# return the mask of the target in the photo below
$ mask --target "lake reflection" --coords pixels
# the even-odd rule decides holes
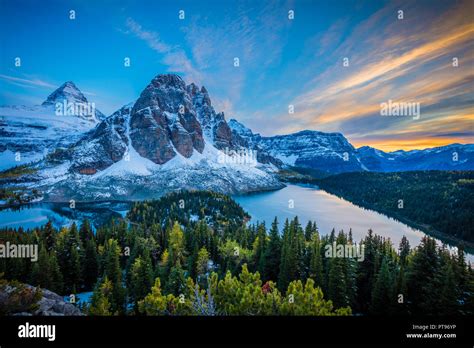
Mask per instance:
[[[278,217],[280,231],[286,218],[291,219],[298,216],[300,222],[304,228],[308,220],[315,221],[322,235],[329,234],[333,228],[338,232],[343,229],[347,233],[351,227],[354,240],[358,242],[367,234],[368,230],[372,229],[374,233],[390,239],[396,248],[404,234],[407,237],[412,247],[418,245],[425,233],[377,212],[361,208],[349,202],[314,187],[295,185],[289,185],[281,190],[275,191],[234,196],[233,198],[252,216],[251,222],[265,221],[266,227],[270,226],[275,216]],[[469,254],[468,259],[473,260],[474,256]],[[288,208],[293,201],[294,208]]]

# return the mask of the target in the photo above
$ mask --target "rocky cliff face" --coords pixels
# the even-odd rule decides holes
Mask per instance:
[[[132,109],[130,124],[130,137],[135,148],[141,156],[149,159],[158,164],[166,163],[178,153],[187,158],[191,157],[194,150],[202,153],[204,146],[203,136],[201,126],[198,120],[191,97],[186,88],[184,81],[178,75],[159,75],[152,80],[142,93]]]
[[[137,101],[123,107],[103,121],[93,130],[68,149],[52,155],[38,167],[37,185],[49,200],[70,200],[73,196],[77,200],[146,198],[157,197],[169,191],[180,189],[206,189],[228,193],[235,193],[278,188],[283,186],[275,177],[276,166],[270,161],[264,161],[261,153],[249,159],[247,155],[253,148],[238,136],[234,136],[222,113],[215,113],[207,90],[194,84],[186,85],[178,75],[157,75],[143,91]]]

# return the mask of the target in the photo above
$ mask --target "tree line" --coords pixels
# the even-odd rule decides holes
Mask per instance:
[[[404,236],[396,248],[391,241],[375,234],[370,230],[358,244],[364,246],[363,260],[347,257],[335,257],[327,254],[327,245],[354,245],[351,231],[322,235],[314,221],[302,227],[297,218],[284,221],[281,231],[277,218],[268,228],[263,223],[248,225],[245,220],[229,222],[217,210],[213,211],[215,219],[206,215],[196,220],[188,219],[186,224],[171,220],[168,212],[161,216],[160,210],[152,210],[150,202],[136,203],[125,220],[112,221],[94,231],[86,219],[79,228],[76,224],[57,230],[50,223],[30,231],[7,229],[0,230],[0,240],[23,244],[39,244],[39,262],[32,263],[29,259],[0,259],[0,274],[6,279],[19,281],[49,289],[63,295],[93,291],[91,302],[82,309],[90,315],[286,315],[345,315],[352,314],[375,315],[430,315],[473,314],[474,274],[461,249],[452,253],[444,246],[438,246],[432,238],[424,237],[419,246],[412,248]],[[156,215],[149,223],[147,213]]]

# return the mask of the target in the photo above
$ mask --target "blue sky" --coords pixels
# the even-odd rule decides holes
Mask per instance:
[[[224,111],[227,119],[236,118],[263,135],[281,134],[307,129],[342,132],[355,146],[370,145],[387,150],[421,148],[456,142],[472,142],[474,111],[474,6],[472,1],[308,1],[301,0],[287,1],[158,1],[66,0],[50,1],[0,0],[0,104],[40,104],[57,86],[70,79],[107,115],[136,98],[155,75],[168,72],[179,73],[186,81],[206,86],[217,111]],[[421,120],[380,117],[380,103],[390,100],[421,102]],[[14,67],[14,57],[21,57],[22,67]],[[124,67],[124,57],[131,58],[131,67]],[[76,20],[69,19],[69,10],[75,10]],[[289,9],[295,12],[294,20],[287,19]],[[179,10],[185,10],[185,20],[179,20]],[[452,67],[452,57],[457,57],[460,65]],[[405,11],[403,20],[397,18],[399,9]],[[240,67],[234,67],[234,57],[239,57]],[[349,67],[342,66],[344,57],[349,58]],[[288,105],[294,105],[294,114],[288,114]]]

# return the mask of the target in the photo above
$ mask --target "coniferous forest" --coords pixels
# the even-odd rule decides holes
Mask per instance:
[[[429,233],[457,244],[461,241],[472,247],[474,243],[474,216],[472,212],[474,208],[474,171],[431,171],[420,171],[387,173],[365,172],[345,173],[311,181],[325,190],[363,207],[373,209],[411,224]]]
[[[235,201],[225,195],[202,191],[171,193],[159,200],[134,203],[125,219],[114,220],[94,231],[88,220],[57,231],[50,222],[40,228],[27,231],[8,229],[0,230],[0,240],[23,244],[39,244],[39,257],[37,262],[19,258],[0,259],[0,287],[16,286],[17,293],[2,303],[2,314],[12,314],[20,308],[25,311],[33,308],[42,288],[67,296],[89,291],[94,291],[89,303],[79,305],[81,312],[90,315],[341,315],[386,315],[390,316],[427,315],[472,315],[474,310],[474,272],[465,260],[463,251],[451,252],[444,246],[437,245],[434,239],[425,236],[418,247],[411,247],[405,236],[397,246],[370,230],[362,241],[353,240],[351,231],[333,231],[325,235],[318,230],[317,220],[302,226],[297,217],[290,221],[274,221],[271,226],[247,223],[249,216]],[[363,259],[327,256],[326,245],[346,245],[359,244],[365,247]],[[21,287],[22,282],[35,286],[37,290]]]

